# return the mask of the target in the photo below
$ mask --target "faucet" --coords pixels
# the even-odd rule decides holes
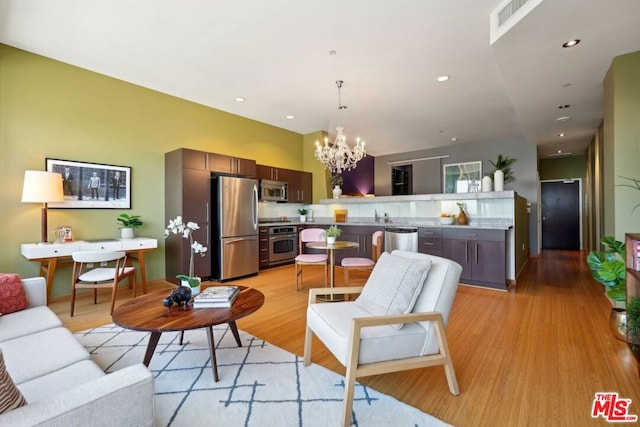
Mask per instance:
[[[379,222],[379,218],[378,215],[377,210],[374,210],[374,220],[377,224]]]
[[[388,214],[389,213],[384,213],[384,223],[389,223],[391,222],[389,217]]]

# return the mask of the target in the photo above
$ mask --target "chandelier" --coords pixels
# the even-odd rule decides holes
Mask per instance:
[[[357,138],[355,146],[352,149],[348,144],[341,125],[336,128],[337,134],[333,144],[329,144],[328,138],[324,138],[324,146],[316,141],[315,157],[329,170],[333,173],[339,174],[346,170],[351,170],[357,166],[357,162],[365,156],[365,142]],[[342,106],[340,92],[343,83],[342,79],[337,81],[339,103],[338,108],[338,123],[340,123],[340,112],[348,106]]]

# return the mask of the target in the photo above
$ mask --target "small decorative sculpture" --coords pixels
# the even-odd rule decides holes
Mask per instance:
[[[186,286],[180,286],[175,289],[171,291],[170,295],[163,300],[163,305],[169,308],[175,303],[179,307],[183,306],[186,308],[191,297],[191,288]]]

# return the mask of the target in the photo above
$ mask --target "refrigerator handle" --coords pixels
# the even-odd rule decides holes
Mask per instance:
[[[258,189],[257,184],[254,184],[253,187],[252,214],[253,224],[254,228],[257,229],[258,225]]]
[[[250,241],[254,241],[258,240],[258,236],[249,236],[245,237],[227,238],[223,239],[223,241],[224,245],[233,244],[239,242]]]

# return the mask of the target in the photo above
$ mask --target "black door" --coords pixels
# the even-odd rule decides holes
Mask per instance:
[[[579,182],[574,180],[563,181],[541,182],[541,188],[542,210],[542,249],[580,249],[580,193]]]

